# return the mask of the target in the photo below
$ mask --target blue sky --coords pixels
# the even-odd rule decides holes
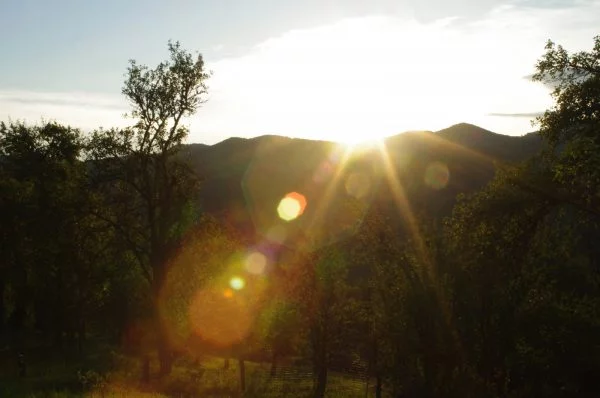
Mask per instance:
[[[435,0],[344,0],[278,0],[66,1],[0,0],[0,119],[24,119],[31,123],[50,118],[88,130],[127,123],[119,116],[128,109],[120,91],[128,58],[153,66],[167,55],[166,44],[169,39],[179,40],[186,49],[201,51],[214,75],[210,82],[209,101],[189,123],[191,131],[190,141],[213,143],[232,135],[247,137],[268,133],[314,138],[347,140],[351,135],[361,138],[392,134],[411,129],[437,129],[464,120],[501,133],[520,134],[531,131],[530,116],[550,105],[547,90],[523,78],[532,72],[534,64],[549,37],[573,50],[590,49],[593,35],[600,34],[600,3],[596,1],[559,1]]]

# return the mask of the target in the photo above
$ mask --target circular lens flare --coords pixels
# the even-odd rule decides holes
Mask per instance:
[[[240,290],[244,288],[245,286],[245,280],[240,277],[234,277],[230,279],[229,284],[232,289],[236,290]]]
[[[365,198],[368,194],[370,190],[370,182],[368,177],[364,173],[358,172],[352,172],[346,179],[345,184],[346,192],[357,199],[361,199]]]
[[[448,185],[450,174],[448,167],[443,163],[437,161],[428,165],[425,171],[425,175],[424,179],[426,184],[430,187],[434,189],[439,190],[444,188]]]
[[[307,203],[306,198],[302,195],[296,192],[292,192],[287,194],[279,203],[277,210],[279,216],[282,220],[286,221],[290,221],[295,219],[302,215],[305,209]]]
[[[313,181],[320,184],[325,182],[331,178],[334,172],[334,168],[331,161],[325,160],[318,167],[313,177]]]
[[[210,343],[225,346],[238,343],[243,340],[250,330],[252,323],[252,314],[243,300],[232,299],[234,293],[230,291],[231,297],[227,297],[227,291],[224,292],[220,290],[207,288],[198,291],[190,303],[189,312],[189,319],[190,325],[195,334]]]
[[[274,243],[281,244],[285,241],[287,233],[286,234],[286,229],[281,225],[276,225],[276,226],[269,228],[269,229],[266,234],[266,238],[270,241]]]
[[[257,275],[263,274],[266,268],[267,264],[267,259],[265,255],[257,251],[254,251],[248,255],[245,261],[245,270],[252,274]]]

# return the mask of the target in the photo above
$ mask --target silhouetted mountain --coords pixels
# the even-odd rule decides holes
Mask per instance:
[[[465,123],[461,123],[439,131],[436,133],[440,136],[452,142],[485,154],[501,161],[506,161],[517,162],[530,157],[541,149],[541,137],[536,133],[532,133],[522,136],[511,136],[494,133],[474,125]]]
[[[541,149],[541,138],[535,133],[519,137],[497,134],[470,124],[459,124],[437,132],[408,132],[384,139],[384,145],[350,152],[342,145],[331,142],[299,139],[269,135],[249,139],[231,138],[211,146],[191,145],[184,148],[182,155],[203,180],[202,201],[205,210],[218,216],[241,230],[252,234],[253,228],[275,221],[278,201],[288,192],[299,192],[306,196],[308,205],[304,218],[325,216],[317,211],[319,206],[337,210],[343,201],[349,197],[371,203],[375,201],[383,205],[399,208],[398,195],[404,194],[413,213],[440,216],[448,214],[454,203],[457,194],[471,192],[480,188],[492,178],[497,162],[518,162],[530,157]]]

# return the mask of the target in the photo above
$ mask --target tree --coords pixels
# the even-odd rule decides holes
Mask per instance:
[[[545,54],[539,61],[534,79],[553,86],[556,104],[538,119],[540,134],[548,145],[543,153],[519,167],[502,169],[486,188],[459,202],[446,225],[445,237],[448,249],[446,270],[453,280],[452,306],[458,333],[468,366],[473,372],[474,382],[481,383],[487,394],[502,396],[568,396],[597,395],[600,387],[591,376],[598,365],[598,347],[594,340],[600,328],[600,277],[598,263],[599,253],[593,242],[600,238],[599,208],[600,162],[598,152],[600,141],[600,37],[596,37],[592,51],[570,54],[560,46],[548,41]]]
[[[423,396],[454,396],[460,386],[456,386],[457,365],[460,361],[451,325],[452,321],[448,307],[448,284],[439,268],[442,263],[440,232],[423,221],[419,221],[418,236],[411,235],[396,226],[388,215],[391,210],[376,202],[370,210],[350,249],[355,263],[362,268],[360,281],[363,285],[363,312],[359,318],[365,331],[358,340],[362,347],[363,356],[368,361],[369,375],[375,377],[375,397],[382,397],[384,388],[392,391],[392,395]]]
[[[75,205],[78,195],[73,186],[75,180],[77,157],[82,146],[78,131],[51,123],[41,126],[29,127],[21,123],[12,123],[8,125],[1,123],[0,128],[0,149],[3,162],[2,197],[3,223],[7,248],[6,257],[9,261],[10,276],[6,279],[12,282],[12,288],[15,293],[14,310],[10,316],[11,327],[21,338],[25,334],[26,318],[39,291],[31,286],[31,281],[42,280],[61,283],[65,280],[60,276],[65,266],[58,258],[62,252],[68,251],[65,231],[73,226]],[[56,317],[55,325],[57,338],[61,336],[64,325],[61,306],[57,305],[45,310]],[[51,236],[45,232],[52,228],[56,233]],[[54,294],[55,299],[60,302],[64,297]],[[38,288],[46,287],[42,283]]]
[[[600,128],[600,36],[595,36],[593,50],[570,54],[561,46],[557,46],[550,40],[546,46],[546,52],[536,65],[538,71],[533,75],[534,80],[554,86],[552,95],[557,103],[536,120],[540,126],[540,134],[549,144],[550,149],[546,154],[546,163],[562,196],[583,209],[599,215],[600,211]]]
[[[86,165],[80,161],[86,144],[83,136],[78,130],[51,122],[32,127],[18,122],[0,125],[1,189],[0,200],[0,212],[2,219],[3,272],[2,287],[13,292],[10,328],[22,341],[27,331],[34,329],[44,336],[52,336],[55,344],[61,348],[64,341],[71,342],[77,340],[80,350],[85,336],[85,325],[92,317],[93,310],[105,303],[99,295],[106,280],[106,272],[98,267],[98,258],[106,255],[106,232],[96,227],[89,215],[93,196],[87,188]],[[23,341],[15,345],[22,346]]]
[[[179,43],[168,42],[170,59],[152,69],[131,60],[122,92],[129,100],[132,110],[129,116],[137,121],[133,126],[123,129],[97,130],[93,136],[90,156],[98,163],[97,182],[105,183],[113,202],[109,204],[110,212],[97,215],[115,229],[128,244],[129,249],[136,257],[151,287],[154,312],[153,317],[158,331],[160,370],[161,374],[170,373],[172,357],[166,334],[166,327],[159,314],[159,294],[166,276],[168,261],[177,248],[186,230],[194,221],[197,183],[195,177],[186,165],[177,162],[174,158],[189,130],[182,124],[184,118],[195,113],[204,100],[207,89],[205,82],[209,76],[205,71],[202,55],[195,57],[181,48]]]
[[[300,335],[299,330],[300,330],[298,309],[289,303],[278,297],[270,297],[270,302],[261,312],[261,322],[257,324],[260,334],[260,339],[269,350],[271,358],[271,363],[270,376],[276,376],[277,370],[277,363],[279,359],[292,354],[299,344],[298,339]]]
[[[352,319],[356,312],[356,302],[351,293],[352,288],[348,283],[348,261],[339,245],[333,245],[303,255],[304,260],[299,294],[302,298],[301,306],[302,320],[307,326],[307,345],[306,349],[310,354],[313,370],[314,384],[313,397],[320,398],[324,396],[328,380],[328,370],[332,367],[347,363],[354,352],[351,345],[351,334],[353,330]]]

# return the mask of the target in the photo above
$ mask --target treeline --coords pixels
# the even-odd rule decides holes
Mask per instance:
[[[553,86],[556,104],[537,120],[546,149],[531,160],[518,166],[500,166],[493,181],[478,193],[459,198],[451,216],[443,220],[411,217],[409,205],[399,209],[398,189],[386,193],[397,201],[374,200],[354,236],[310,252],[274,247],[248,252],[253,241],[203,213],[197,199],[202,185],[188,167],[174,158],[187,132],[180,122],[199,107],[207,90],[202,57],[194,58],[175,44],[170,44],[171,59],[151,70],[132,61],[123,91],[132,104],[136,125],[126,129],[99,130],[90,135],[51,122],[37,127],[16,123],[0,124],[0,214],[1,220],[0,319],[3,335],[14,350],[26,350],[31,343],[84,348],[86,339],[107,338],[149,361],[149,350],[158,349],[159,375],[169,374],[174,361],[212,351],[241,362],[252,359],[271,362],[273,375],[281,364],[312,367],[315,397],[325,396],[329,371],[358,367],[372,379],[376,396],[413,397],[550,397],[597,396],[600,390],[597,374],[600,366],[600,117],[600,37],[596,37],[592,51],[570,54],[549,41],[533,79]],[[365,204],[348,201],[348,209]]]

